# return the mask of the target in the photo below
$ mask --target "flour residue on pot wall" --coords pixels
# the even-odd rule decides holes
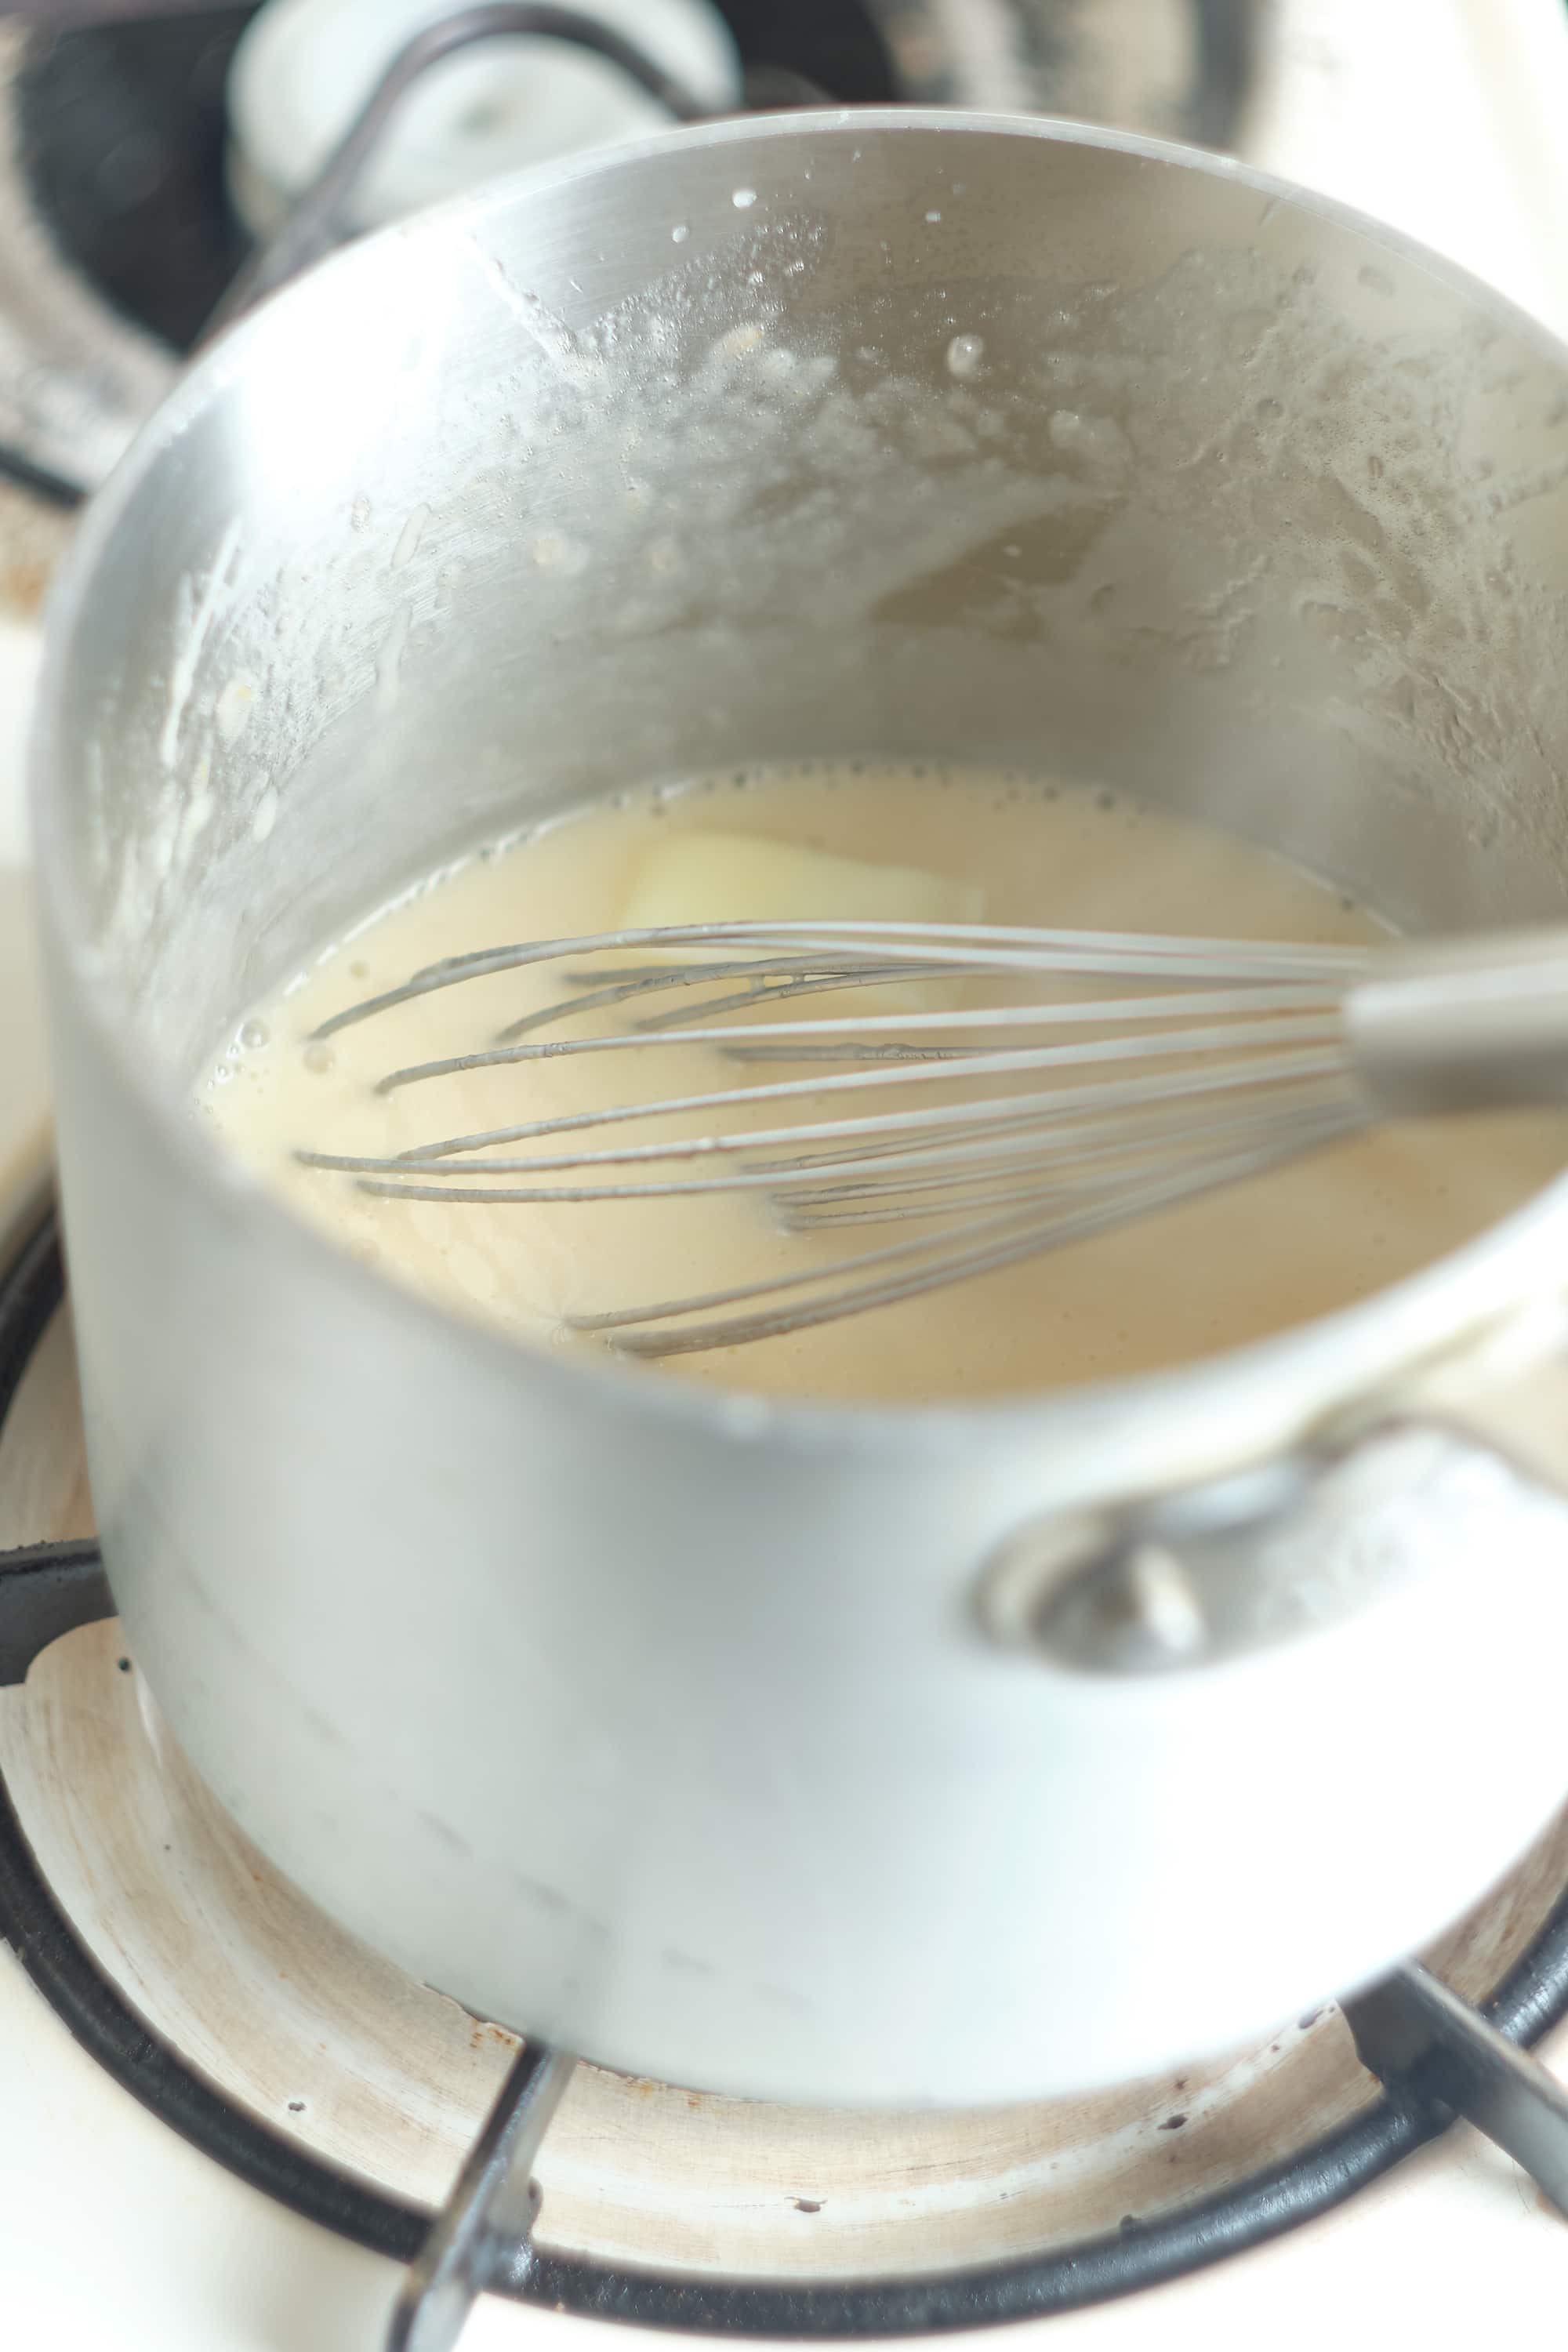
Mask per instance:
[[[1561,904],[1567,798],[1546,751],[1560,610],[1530,571],[1558,507],[1562,432],[1538,377],[1450,320],[1398,257],[1375,263],[1397,292],[1300,255],[1296,220],[1258,199],[1251,242],[1196,242],[1152,224],[1141,270],[1068,271],[951,170],[921,206],[823,219],[805,184],[737,215],[728,187],[647,227],[648,269],[562,268],[477,229],[364,262],[378,289],[372,332],[334,315],[328,280],[288,298],[334,388],[306,437],[295,343],[258,346],[227,515],[164,517],[184,548],[174,600],[138,619],[100,745],[106,771],[149,804],[143,834],[105,828],[100,858],[120,952],[187,1067],[205,1017],[174,978],[185,960],[216,955],[212,998],[239,1002],[429,862],[492,828],[498,803],[546,808],[633,776],[795,753],[805,723],[823,748],[944,746],[977,758],[1037,758],[1228,824],[1365,889],[1412,927]],[[348,768],[382,814],[368,833],[322,782]],[[183,810],[205,755],[216,813],[193,840]],[[151,766],[137,677],[163,677]],[[186,887],[181,840],[228,911]]]

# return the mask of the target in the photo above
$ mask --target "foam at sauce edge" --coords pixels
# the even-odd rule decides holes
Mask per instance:
[[[1305,873],[1235,837],[1102,793],[989,774],[854,764],[627,794],[462,870],[386,912],[293,986],[256,1007],[198,1101],[229,1146],[300,1213],[388,1274],[534,1342],[595,1349],[604,1343],[563,1334],[562,1314],[652,1300],[800,1267],[810,1244],[775,1234],[752,1202],[470,1207],[374,1200],[343,1177],[300,1167],[296,1147],[371,1153],[681,1085],[680,1055],[605,1056],[443,1079],[378,1098],[373,1083],[391,1067],[474,1048],[553,989],[534,975],[511,974],[438,992],[348,1031],[307,1056],[303,1040],[329,1014],[447,955],[497,943],[615,929],[647,845],[680,826],[746,831],[870,861],[888,857],[980,886],[987,920],[1356,942],[1385,937],[1382,926]],[[935,1295],[755,1346],[673,1360],[655,1374],[780,1396],[881,1402],[941,1401],[1023,1391],[1150,1370],[1247,1342],[1344,1306],[1435,1260],[1526,1200],[1568,1161],[1568,1116],[1513,1115],[1389,1128],[1246,1185]]]

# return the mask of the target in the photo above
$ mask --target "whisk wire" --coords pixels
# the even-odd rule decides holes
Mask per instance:
[[[401,985],[346,1007],[318,1026],[311,1042],[323,1042],[345,1029],[430,992],[477,980],[587,955],[652,950],[735,948],[752,956],[765,949],[819,969],[821,956],[836,954],[865,965],[881,962],[876,977],[888,980],[887,962],[910,960],[912,946],[920,960],[944,967],[944,976],[1024,978],[1072,972],[1225,979],[1349,977],[1367,967],[1370,950],[1349,948],[1306,949],[1270,941],[1237,941],[1164,935],[963,925],[844,922],[741,923],[670,926],[563,938],[468,952],[424,968]],[[712,964],[678,966],[667,984],[691,984],[713,976]]]
[[[970,1280],[1258,1174],[1365,1127],[1373,1112],[1346,1051],[1343,1004],[1375,950],[1005,927],[837,922],[698,924],[519,944],[447,959],[323,1022],[318,1040],[461,982],[555,966],[566,985],[561,1001],[518,1014],[488,1046],[390,1069],[377,1083],[383,1096],[447,1078],[631,1054],[639,1070],[654,1048],[704,1054],[740,1068],[735,1081],[643,1100],[622,1098],[416,1144],[392,1155],[300,1151],[306,1165],[351,1176],[377,1198],[472,1206],[693,1200],[714,1194],[756,1195],[811,1261],[692,1295],[573,1316],[571,1324],[635,1355],[682,1354],[782,1337]],[[800,1016],[802,999],[895,987],[913,1002]],[[834,1241],[880,1225],[891,1238],[821,1255]],[[674,1133],[627,1133],[655,1121]]]
[[[391,1159],[303,1151],[295,1155],[305,1165],[363,1175],[399,1175],[546,1174],[571,1168],[627,1167],[673,1160],[728,1159],[751,1150],[922,1130],[938,1134],[952,1127],[1000,1117],[1058,1126],[1065,1119],[1251,1087],[1281,1086],[1299,1079],[1331,1078],[1338,1072],[1335,1057],[1326,1051],[1281,1055],[1252,1066],[1159,1078],[1106,1082],[973,1104],[959,1104],[731,1133],[706,1133],[679,1140],[595,1147],[586,1150],[473,1160],[446,1170],[440,1162],[513,1140],[533,1140],[616,1120],[619,1111],[584,1114],[414,1148]],[[743,1170],[714,1174],[680,1185],[648,1185],[645,1192],[713,1192],[788,1182],[784,1171],[756,1178]],[[547,1193],[445,1190],[452,1199],[625,1198],[624,1189],[605,1193],[587,1187]],[[637,1106],[639,1111],[706,1109],[733,1098],[722,1096],[683,1098],[662,1106]],[[443,1197],[441,1187],[426,1196]]]
[[[613,1322],[570,1318],[573,1328],[613,1331],[613,1343],[623,1352],[647,1359],[696,1352],[779,1338],[926,1295],[936,1289],[997,1271],[1235,1182],[1261,1173],[1344,1131],[1326,1124],[1319,1132],[1303,1131],[1287,1144],[1206,1162],[1197,1171],[1164,1177],[1122,1192],[1097,1193],[1077,1208],[1059,1205],[1045,1217],[1000,1216],[966,1227],[963,1245],[942,1251],[947,1233],[931,1239],[932,1261],[900,1276],[832,1289],[822,1297],[739,1315],[731,1311],[750,1299],[803,1287],[813,1279],[842,1285],[844,1276],[904,1255],[905,1244],[837,1262],[829,1269],[787,1276],[692,1299],[659,1302],[637,1311],[621,1310]],[[718,1320],[685,1324],[673,1333],[648,1327],[713,1307],[725,1309]],[[975,1234],[995,1236],[975,1247]]]

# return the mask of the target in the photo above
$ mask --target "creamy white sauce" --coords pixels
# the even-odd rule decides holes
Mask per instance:
[[[1385,936],[1373,916],[1257,846],[1103,793],[996,775],[854,765],[635,793],[459,871],[379,918],[285,992],[254,1008],[198,1099],[227,1145],[302,1214],[385,1273],[535,1345],[604,1346],[563,1329],[563,1317],[760,1278],[848,1247],[778,1234],[755,1199],[629,1204],[464,1206],[374,1200],[346,1177],[300,1167],[296,1147],[387,1155],[430,1139],[715,1081],[711,1056],[609,1055],[466,1074],[379,1096],[374,1082],[391,1068],[484,1046],[509,1019],[560,995],[559,973],[507,975],[437,992],[310,1047],[309,1035],[325,1017],[446,956],[495,944],[616,929],[634,902],[652,846],[680,829],[739,834],[944,877],[990,921],[1357,942]],[[935,1295],[762,1345],[675,1360],[665,1375],[784,1395],[863,1401],[929,1401],[1024,1391],[1154,1369],[1241,1343],[1345,1305],[1432,1261],[1521,1202],[1568,1160],[1568,1118],[1510,1117],[1403,1125],[1338,1145],[1290,1169]]]

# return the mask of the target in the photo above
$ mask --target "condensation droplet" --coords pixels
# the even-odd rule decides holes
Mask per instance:
[[[585,569],[589,560],[588,549],[583,544],[557,532],[545,531],[539,534],[532,542],[530,551],[533,564],[540,570],[559,572],[565,577],[576,576]]]
[[[217,698],[215,718],[219,736],[225,747],[232,747],[239,739],[251,717],[257,691],[254,680],[247,676],[237,675],[229,679]]]
[[[732,191],[731,202],[736,209],[743,210],[751,208],[757,202],[757,191],[749,187],[740,187]]]
[[[753,322],[744,322],[732,328],[716,341],[710,349],[710,359],[714,364],[723,365],[746,356],[759,349],[764,341],[764,334],[762,327]]]
[[[679,246],[688,240],[689,233],[688,224],[678,224],[672,226],[670,233],[671,241]]]
[[[270,1032],[266,1024],[257,1019],[249,1019],[242,1025],[239,1032],[239,1045],[247,1051],[258,1050],[270,1043]]]
[[[960,381],[971,380],[979,373],[984,361],[984,342],[982,337],[970,333],[961,333],[953,337],[946,347],[945,362],[949,373]]]
[[[253,841],[259,845],[268,838],[275,825],[279,811],[279,797],[275,788],[268,786],[260,795],[252,819],[251,831]]]
[[[404,569],[417,552],[429,520],[429,510],[426,505],[421,504],[415,507],[407,516],[390,559],[390,568],[395,572]]]
[[[934,209],[927,211],[924,216],[927,224],[934,225],[941,223],[942,215],[940,210]]]

